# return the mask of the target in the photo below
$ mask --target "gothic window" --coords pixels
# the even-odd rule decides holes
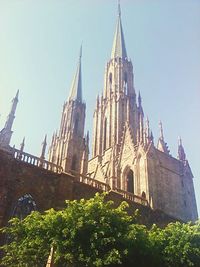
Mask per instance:
[[[125,72],[124,75],[124,91],[126,95],[127,93],[127,72]]]
[[[112,73],[110,73],[109,76],[109,81],[111,85],[112,83]]]
[[[75,120],[74,129],[74,134],[76,134],[77,136],[78,132],[79,122],[80,118],[79,120],[79,115],[78,113]]]
[[[142,198],[146,199],[146,194],[143,190],[141,197],[142,195]]]
[[[75,154],[72,159],[71,170],[72,170],[76,171],[77,169],[77,158]]]
[[[66,126],[65,122],[66,118],[66,114],[64,114],[63,120],[62,124],[63,122],[62,127],[62,133],[60,134],[64,135],[66,130]]]
[[[25,194],[25,195],[19,198],[17,202],[15,208],[14,206],[12,217],[17,217],[21,220],[22,220],[31,213],[31,212],[36,210],[36,204],[33,198],[30,194]]]
[[[104,135],[103,146],[104,150],[106,150],[107,142],[107,118],[105,118],[104,123]]]
[[[127,191],[131,193],[134,193],[134,175],[132,170],[128,170],[130,171],[127,173]]]
[[[125,72],[124,75],[124,81],[126,85],[127,83],[127,79],[128,81],[127,76],[127,72]]]

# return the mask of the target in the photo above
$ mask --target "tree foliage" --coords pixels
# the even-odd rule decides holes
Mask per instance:
[[[97,194],[89,200],[71,201],[66,201],[66,208],[60,211],[56,211],[51,209],[42,214],[38,212],[33,212],[22,221],[17,218],[13,218],[10,222],[9,227],[5,227],[1,231],[8,236],[10,241],[2,247],[4,254],[2,262],[3,266],[18,266],[22,267],[33,266],[38,267],[45,266],[49,253],[51,247],[54,246],[56,266],[63,267],[68,266],[79,267],[86,266],[90,267],[113,266],[167,267],[185,267],[189,266],[200,267],[200,224],[183,224],[178,222],[169,224],[165,229],[161,229],[154,225],[151,229],[147,229],[145,225],[140,225],[135,222],[137,215],[129,216],[126,211],[128,204],[123,201],[118,208],[114,208],[112,201],[105,201],[105,194]]]

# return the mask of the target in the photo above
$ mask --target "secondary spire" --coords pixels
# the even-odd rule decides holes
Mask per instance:
[[[19,92],[19,90],[18,90],[15,97],[13,98],[12,103],[11,109],[4,127],[0,132],[0,146],[7,147],[10,145],[10,142],[13,131],[12,130],[13,123],[15,118],[15,114],[18,102]]]
[[[180,136],[178,139],[178,159],[182,161],[185,161],[186,160],[186,156],[183,145],[182,144],[182,140]]]
[[[71,89],[70,93],[69,100],[77,100],[81,102],[82,100],[82,83],[81,66],[82,50],[82,46],[81,44],[79,58],[77,69],[72,82]]]
[[[121,10],[120,1],[118,1],[118,17],[116,29],[114,39],[112,51],[111,56],[112,60],[114,58],[120,58],[124,59],[127,58],[127,54],[126,50],[124,37],[122,25],[121,18]]]

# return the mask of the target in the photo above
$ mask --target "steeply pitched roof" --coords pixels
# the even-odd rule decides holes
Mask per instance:
[[[81,46],[79,60],[78,64],[77,69],[72,82],[71,89],[70,93],[69,100],[77,100],[82,101],[82,83],[81,66],[82,49],[82,47]]]
[[[118,17],[116,29],[114,39],[112,51],[111,56],[111,58],[117,58],[117,57],[125,59],[126,57],[127,59],[127,54],[126,50],[124,37],[122,25],[121,18],[121,12],[120,5],[119,3],[118,13]]]

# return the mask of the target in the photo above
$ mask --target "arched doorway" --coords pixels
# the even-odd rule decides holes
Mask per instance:
[[[127,185],[127,191],[131,193],[134,193],[134,174],[132,170],[129,170],[127,174],[127,179],[126,177]]]

